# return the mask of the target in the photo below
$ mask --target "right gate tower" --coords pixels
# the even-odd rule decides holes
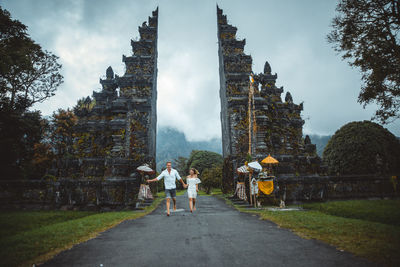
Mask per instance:
[[[220,87],[222,139],[224,163],[224,179],[233,180],[237,167],[242,166],[248,157],[249,147],[249,122],[253,123],[251,138],[251,155],[253,159],[261,160],[269,154],[280,161],[275,174],[285,176],[318,174],[320,170],[321,159],[316,152],[316,147],[307,135],[304,139],[302,129],[304,122],[300,114],[303,109],[303,104],[295,104],[290,93],[286,92],[284,103],[281,98],[283,87],[278,88],[276,84],[277,74],[272,74],[271,67],[266,61],[263,73],[256,74],[252,72],[252,58],[244,53],[245,39],[241,40],[236,39],[237,28],[227,23],[227,16],[223,14],[223,10],[217,6],[218,44]],[[249,100],[250,78],[252,74],[254,78],[252,104]],[[249,102],[252,106],[252,113],[249,117]]]

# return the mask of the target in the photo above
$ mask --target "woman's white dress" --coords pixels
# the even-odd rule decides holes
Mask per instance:
[[[196,184],[202,183],[201,182],[199,178],[187,178],[188,190],[188,197],[191,198],[195,198],[197,197]]]

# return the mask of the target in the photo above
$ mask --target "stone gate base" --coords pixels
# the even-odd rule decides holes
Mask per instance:
[[[279,205],[281,199],[287,203],[334,200],[349,199],[376,198],[393,198],[400,197],[398,182],[398,178],[391,176],[357,175],[347,176],[282,176],[274,178],[274,190],[271,195],[259,194],[258,199],[264,204],[270,204]]]
[[[112,179],[101,181],[79,180],[66,179],[57,181],[18,180],[0,181],[0,209],[18,209],[41,210],[52,209],[75,210],[86,210],[101,211],[131,209],[135,209],[140,185],[138,180],[130,178],[128,179]]]

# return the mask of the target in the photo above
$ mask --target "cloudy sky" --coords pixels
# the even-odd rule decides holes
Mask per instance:
[[[335,14],[336,0],[270,0],[250,1],[228,0],[182,1],[166,0],[153,1],[137,0],[0,0],[0,5],[11,12],[12,16],[29,27],[28,31],[32,38],[48,50],[59,56],[65,81],[54,97],[34,107],[47,115],[60,108],[72,107],[78,99],[87,96],[100,89],[99,78],[104,77],[106,68],[111,65],[116,73],[123,76],[122,54],[131,55],[130,39],[138,38],[138,26],[159,6],[158,75],[158,126],[170,126],[183,131],[189,140],[204,140],[221,136],[217,42],[216,3],[224,10],[230,24],[238,27],[238,38],[246,38],[245,52],[253,57],[253,72],[262,72],[266,60],[271,64],[272,72],[278,74],[277,85],[292,93],[295,103],[304,102],[303,116],[305,120],[304,133],[332,134],[345,123],[372,118],[375,106],[371,105],[365,109],[356,101],[361,83],[359,70],[350,68],[333,50],[325,39],[330,30],[330,23]],[[400,121],[385,126],[395,135],[400,136]]]

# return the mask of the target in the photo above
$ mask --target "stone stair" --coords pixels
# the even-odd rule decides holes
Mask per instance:
[[[144,209],[152,204],[154,200],[150,199],[144,199],[146,200],[141,200],[136,203],[136,209],[139,210],[144,210]]]
[[[236,197],[228,197],[229,200],[235,205],[241,208],[250,208],[254,207],[250,205],[247,201],[242,201],[244,200],[239,199]]]

